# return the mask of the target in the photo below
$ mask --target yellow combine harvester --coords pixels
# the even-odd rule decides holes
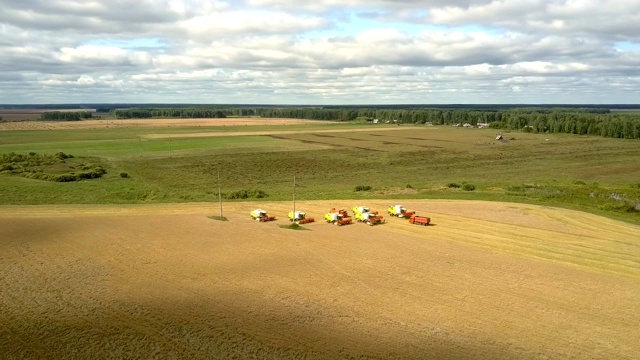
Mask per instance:
[[[261,209],[258,209],[251,211],[250,216],[251,214],[252,219],[258,221],[262,222],[271,221],[275,220],[275,218],[277,217],[268,215],[266,211]]]
[[[402,218],[409,218],[414,215],[415,215],[415,211],[409,211],[404,207],[401,205],[394,205],[388,207],[387,212],[388,212],[390,216]]]
[[[290,211],[288,215],[290,221],[295,223],[297,224],[301,224],[310,223],[315,221],[314,218],[308,218],[306,217],[306,213],[301,211],[295,211],[295,215],[293,211]]]
[[[357,206],[353,208],[355,216],[357,222],[361,222],[365,223],[369,225],[374,225],[384,223],[385,221],[382,216],[379,216],[377,212],[371,212],[369,208],[364,206]]]

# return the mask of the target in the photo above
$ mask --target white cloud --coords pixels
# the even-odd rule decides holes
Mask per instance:
[[[509,102],[525,103],[558,102],[633,102],[640,89],[639,43],[640,1],[611,0],[603,7],[600,2],[585,0],[476,0],[430,1],[352,0],[294,1],[272,0],[220,1],[194,0],[51,0],[2,0],[0,19],[0,103],[29,102],[139,102],[372,103],[389,102],[412,103]]]

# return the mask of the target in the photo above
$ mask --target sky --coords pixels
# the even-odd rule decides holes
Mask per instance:
[[[0,0],[0,104],[88,103],[165,103],[335,105],[343,104],[640,104],[640,0],[317,0],[311,1],[275,0]]]

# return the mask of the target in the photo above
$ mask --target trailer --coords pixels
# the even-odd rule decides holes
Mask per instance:
[[[429,217],[413,215],[409,219],[410,224],[426,226],[430,224],[430,219]]]

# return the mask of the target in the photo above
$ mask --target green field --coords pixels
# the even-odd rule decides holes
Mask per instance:
[[[298,180],[297,197],[302,200],[323,199],[412,198],[455,198],[538,203],[584,210],[640,224],[640,212],[633,209],[640,196],[640,142],[629,140],[557,134],[504,133],[505,141],[495,141],[495,130],[465,129],[442,127],[339,124],[323,125],[195,127],[173,128],[120,128],[32,131],[0,131],[0,153],[68,153],[83,161],[100,164],[108,171],[101,179],[62,183],[30,179],[6,173],[0,174],[0,204],[126,203],[215,201],[217,193],[217,171],[221,173],[223,191],[228,195],[241,190],[263,190],[270,200],[288,200],[291,196],[291,181],[295,173]],[[371,191],[353,191],[357,186],[371,186]],[[475,191],[463,191],[464,184],[474,184]],[[120,177],[125,171],[130,177]]]

